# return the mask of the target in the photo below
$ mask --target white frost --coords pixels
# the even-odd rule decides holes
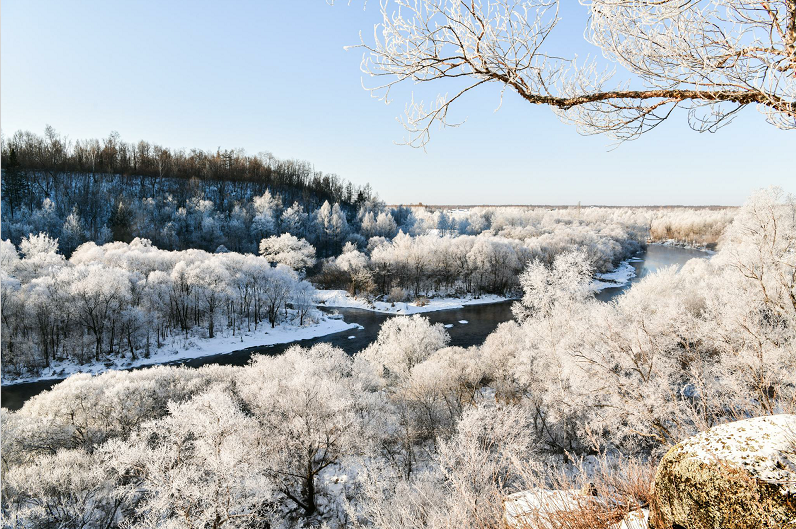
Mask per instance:
[[[591,498],[579,490],[555,490],[537,488],[508,495],[503,502],[505,526],[521,528],[526,526],[537,527],[553,527],[558,525],[550,522],[555,518],[556,513],[574,511],[585,505]],[[610,529],[646,529],[648,524],[648,510],[630,512],[620,523],[611,525]]]

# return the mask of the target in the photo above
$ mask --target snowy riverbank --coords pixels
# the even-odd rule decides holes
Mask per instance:
[[[375,301],[371,302],[365,299],[353,296],[344,290],[318,290],[316,297],[317,305],[332,308],[354,308],[387,314],[408,315],[463,308],[464,306],[505,302],[516,298],[487,294],[477,298],[471,297],[462,298],[450,297],[429,298],[425,304],[419,306],[413,302],[394,302]],[[613,271],[595,274],[595,278],[589,285],[594,292],[599,292],[607,288],[613,288],[625,286],[632,278],[636,277],[636,270],[631,263],[644,261],[637,256],[620,263]]]
[[[111,359],[101,363],[79,364],[72,362],[52,362],[51,366],[42,370],[39,374],[10,378],[4,375],[2,382],[3,386],[47,380],[62,379],[76,373],[98,374],[110,370],[122,370],[187,360],[208,356],[231,353],[247,348],[273,345],[314,338],[349,330],[359,327],[356,323],[347,323],[339,318],[324,317],[316,325],[302,326],[290,324],[281,324],[272,329],[266,322],[255,332],[237,333],[234,337],[228,329],[219,333],[212,339],[207,338],[174,336],[159,349],[154,348],[148,359],[138,356],[135,361],[129,358],[129,353],[123,358]]]
[[[407,315],[446,310],[457,309],[470,305],[497,303],[507,301],[513,298],[494,295],[486,295],[476,298],[454,298],[450,297],[430,298],[427,303],[421,306],[417,305],[413,302],[386,302],[376,301],[371,303],[363,299],[354,297],[344,290],[318,290],[316,298],[319,305],[334,308],[354,308],[388,314],[394,314]]]
[[[599,292],[607,288],[614,288],[621,287],[629,283],[632,278],[636,277],[636,269],[631,263],[644,261],[638,257],[634,257],[619,263],[613,271],[609,272],[595,274],[595,278],[590,284],[591,289],[595,292]]]
[[[716,252],[715,248],[716,244],[714,243],[709,245],[695,242],[696,241],[682,241],[675,239],[660,239],[648,242],[648,245],[655,245],[680,248],[701,251],[713,256]]]

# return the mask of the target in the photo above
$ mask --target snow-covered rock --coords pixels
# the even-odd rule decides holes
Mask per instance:
[[[676,527],[703,528],[727,527],[740,528],[796,527],[796,415],[781,414],[738,421],[717,426],[706,432],[697,435],[673,447],[661,460],[654,483],[654,498],[651,508],[650,527],[660,529]]]

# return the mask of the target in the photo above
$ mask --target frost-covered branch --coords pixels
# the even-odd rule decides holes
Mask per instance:
[[[782,129],[796,128],[796,30],[794,1],[706,0],[581,0],[591,13],[586,37],[611,64],[603,66],[595,59],[580,61],[576,56],[564,57],[548,42],[559,21],[558,0],[384,0],[381,4],[382,23],[375,26],[373,40],[362,39],[358,47],[365,50],[361,70],[380,81],[366,88],[377,98],[389,102],[391,89],[399,85],[427,83],[459,87],[452,97],[440,95],[430,104],[411,98],[402,121],[410,135],[406,143],[419,147],[428,143],[432,125],[455,126],[461,123],[447,117],[454,103],[471,90],[485,83],[497,83],[532,104],[549,105],[563,121],[575,124],[583,134],[607,133],[621,140],[636,138],[670,116],[675,108],[687,109],[690,126],[699,131],[713,131],[727,123],[743,106],[756,105],[769,122]],[[629,81],[611,84],[617,66],[629,73]]]

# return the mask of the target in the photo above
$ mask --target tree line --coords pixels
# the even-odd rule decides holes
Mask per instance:
[[[116,131],[103,139],[69,140],[48,126],[42,136],[26,131],[17,131],[9,138],[3,137],[1,162],[4,170],[3,195],[12,218],[23,208],[31,209],[40,205],[44,197],[65,199],[76,193],[87,199],[101,187],[131,187],[138,199],[171,194],[179,199],[200,190],[223,211],[231,210],[235,201],[270,190],[283,194],[288,202],[299,201],[306,207],[317,206],[326,201],[352,206],[373,200],[375,196],[369,184],[358,186],[335,175],[315,170],[311,163],[298,160],[281,160],[266,152],[250,156],[242,149],[219,149],[215,151],[172,149],[142,140],[136,143],[123,142]]]

